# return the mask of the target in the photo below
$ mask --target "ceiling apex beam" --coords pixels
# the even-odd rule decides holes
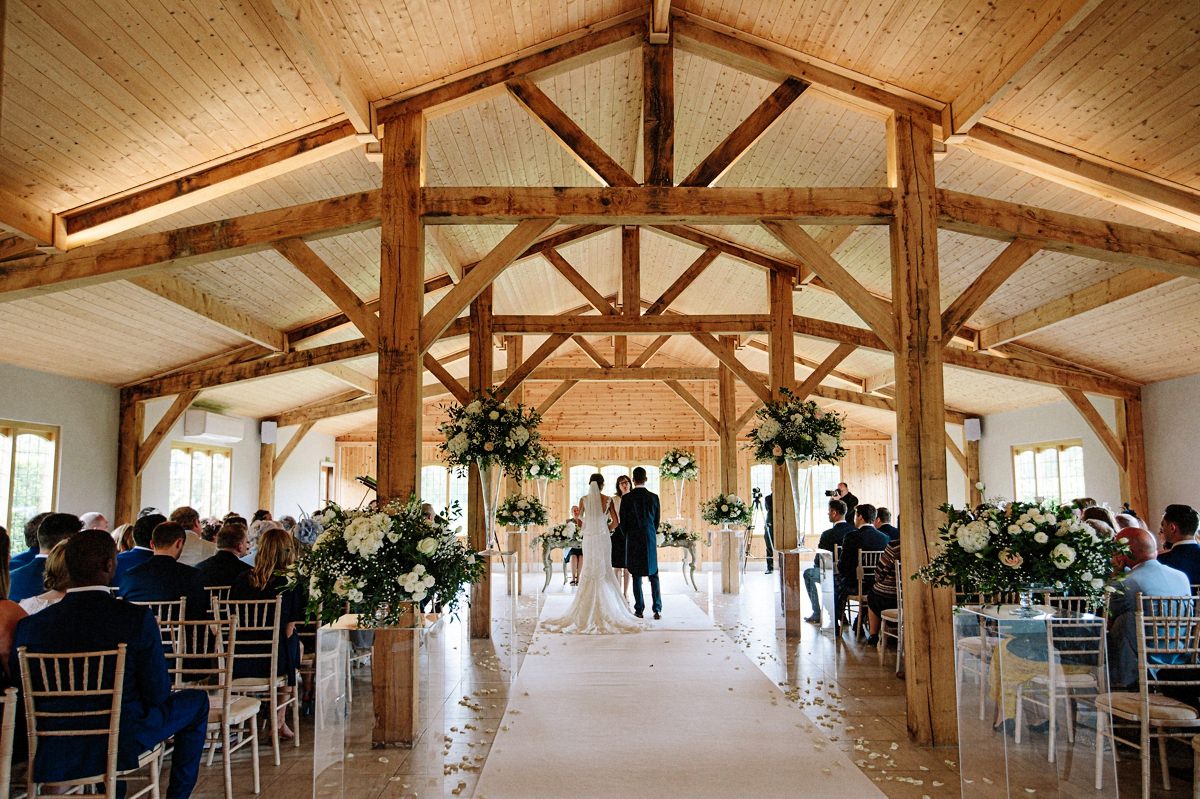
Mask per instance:
[[[509,93],[521,105],[599,182],[608,186],[638,186],[635,179],[531,80],[521,77],[512,79],[505,84]]]
[[[671,0],[650,0],[650,13],[648,37],[650,44],[655,45],[669,44],[670,38]]]
[[[349,318],[364,338],[377,348],[379,343],[379,317],[367,308],[357,295],[316,252],[303,241],[294,237],[276,242],[273,247],[310,281]]]
[[[159,274],[132,278],[129,282],[174,304],[208,320],[245,339],[274,351],[281,352],[288,350],[287,337],[285,333],[210,295],[191,283],[169,275]]]
[[[1039,246],[1035,243],[1022,239],[1016,239],[1001,252],[942,314],[943,343],[948,344],[953,338],[996,290],[1023,265],[1039,251]]]
[[[674,182],[674,139],[675,133],[674,110],[674,85],[673,46],[648,45],[642,48],[642,82],[643,88],[642,123],[644,183],[648,186],[672,186]]]

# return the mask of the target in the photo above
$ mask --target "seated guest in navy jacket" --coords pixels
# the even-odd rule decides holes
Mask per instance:
[[[66,545],[65,558],[73,587],[60,602],[22,620],[17,626],[11,662],[18,664],[17,650],[23,646],[29,653],[57,653],[112,650],[125,643],[126,654],[117,765],[119,769],[135,768],[139,755],[173,736],[175,741],[167,799],[186,799],[194,789],[203,750],[209,707],[208,695],[199,689],[172,692],[158,627],[151,611],[112,597],[108,589],[115,567],[116,548],[111,536],[102,531],[84,531],[72,537]],[[105,746],[88,738],[68,737],[40,741],[34,768],[35,781],[56,781],[103,773],[105,764]],[[71,699],[63,698],[63,710],[72,711]]]
[[[37,538],[37,530],[41,523],[50,513],[44,512],[34,516],[26,522],[24,529],[25,541],[27,545],[27,549],[11,557],[9,563],[9,571],[11,572],[30,563],[40,551]]]
[[[151,544],[153,556],[144,563],[131,569],[120,579],[118,593],[122,598],[132,602],[175,601],[186,598],[186,619],[201,620],[209,617],[208,595],[199,572],[196,568],[177,562],[186,541],[186,531],[179,523],[165,522],[158,525],[152,533]]]
[[[116,557],[116,569],[113,579],[113,586],[119,586],[120,581],[126,572],[148,561],[154,554],[151,548],[151,541],[153,530],[160,524],[167,521],[166,517],[157,513],[149,513],[138,518],[135,523],[133,533],[134,547],[128,551],[119,553]]]
[[[900,534],[898,528],[891,523],[892,519],[891,511],[885,507],[878,507],[876,510],[876,518],[874,524],[875,528],[888,536],[890,542],[894,542],[899,540]]]
[[[202,561],[196,566],[206,587],[221,586],[231,586],[239,574],[251,569],[250,565],[240,559],[250,552],[246,525],[234,522],[225,522],[216,535],[216,545],[218,549],[215,555]]]
[[[1200,526],[1200,514],[1191,506],[1179,504],[1167,505],[1160,523],[1160,534],[1171,547],[1168,551],[1159,555],[1158,560],[1162,563],[1185,573],[1192,585],[1200,584],[1200,544],[1197,540],[1197,531]]]
[[[857,574],[860,552],[883,551],[890,542],[886,534],[876,529],[873,524],[876,517],[876,508],[869,504],[858,504],[855,511],[855,521],[859,528],[846,536],[842,545],[841,556],[837,566],[837,578],[835,590],[839,614],[848,597],[861,593],[870,594],[872,585],[868,582],[859,587]]]
[[[47,515],[38,528],[38,536],[39,552],[30,563],[12,572],[9,598],[16,602],[42,594],[45,590],[43,581],[46,559],[49,553],[57,543],[70,537],[82,530],[82,523],[78,517],[71,514],[61,513],[55,513]]]

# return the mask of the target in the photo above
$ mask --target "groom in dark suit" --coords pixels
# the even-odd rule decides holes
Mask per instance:
[[[632,576],[635,615],[642,619],[645,608],[641,577],[648,575],[652,594],[652,611],[655,619],[661,619],[662,602],[657,564],[657,538],[660,515],[659,497],[645,489],[647,477],[645,469],[639,466],[632,471],[633,490],[622,498],[620,510],[620,525],[626,536],[626,567]]]

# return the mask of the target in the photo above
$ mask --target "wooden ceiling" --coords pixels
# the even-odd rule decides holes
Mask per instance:
[[[384,2],[380,0],[241,0],[216,6],[198,1],[0,0],[6,9],[0,126],[0,235],[0,260],[98,240],[115,241],[376,189],[381,183],[370,109],[607,26],[647,26],[642,2]],[[939,112],[946,151],[936,166],[939,187],[1155,230],[1200,232],[1200,6],[1193,2],[916,0],[853,3],[677,0],[670,4],[675,42],[675,172],[685,176],[777,88],[779,72],[747,54],[832,76],[807,90],[714,185],[731,188],[883,185],[886,168],[883,112],[838,90],[840,80]],[[339,307],[286,257],[270,248],[156,271],[157,283],[114,280],[11,298],[0,262],[0,336],[6,362],[120,386],[156,376],[339,313]],[[1044,250],[1008,279],[969,320],[982,341],[1012,341],[1077,367],[1142,383],[1200,372],[1200,289],[1195,280]],[[429,114],[426,181],[429,186],[595,186],[598,182],[511,94],[498,87]],[[531,76],[537,87],[635,179],[641,180],[641,60],[636,36]],[[246,415],[267,416],[346,393],[351,375],[315,368],[207,390],[204,397]],[[765,271],[722,253],[670,308],[695,314],[762,313],[767,301]],[[546,256],[514,264],[495,284],[496,313],[560,314],[588,302]],[[509,225],[431,226],[426,245],[427,307],[506,235]],[[1061,399],[1055,388],[948,366],[946,404],[964,411],[986,413]],[[884,298],[892,292],[885,227],[808,227],[866,289]],[[367,225],[308,243],[353,294],[368,303],[379,295],[379,233]],[[947,306],[1003,251],[1005,243],[945,230],[939,236],[943,306]],[[704,246],[646,228],[641,236],[642,300],[651,303],[703,252]],[[613,229],[558,248],[560,255],[603,297],[620,292],[620,233]],[[796,294],[797,315],[858,328],[867,327],[843,301],[816,281]],[[860,347],[825,385],[886,384],[891,356]],[[706,225],[699,231],[785,262],[797,259],[758,226]],[[665,364],[710,366],[714,358],[691,338],[676,337],[654,357]],[[799,336],[800,377],[834,349],[832,342]],[[324,420],[318,429],[356,433],[373,425],[370,411]],[[866,427],[882,428],[879,408],[839,403]],[[306,341],[302,347],[352,340],[358,333],[346,326]],[[766,372],[766,355],[749,345],[738,353],[750,369]],[[341,365],[370,381],[376,369],[369,356]],[[147,205],[140,215],[121,217],[121,199]],[[437,358],[463,349],[462,340],[439,343]],[[611,361],[611,339],[593,337],[592,344]],[[553,363],[572,363],[567,345]],[[466,361],[446,366],[461,378]],[[544,338],[528,336],[526,355]],[[654,338],[635,337],[635,353]]]

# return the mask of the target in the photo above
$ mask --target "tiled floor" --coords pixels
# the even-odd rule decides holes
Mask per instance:
[[[667,612],[672,601],[693,601],[713,616],[718,626],[743,648],[749,660],[782,687],[780,702],[789,702],[827,731],[829,748],[845,752],[893,799],[951,798],[961,796],[957,748],[933,749],[911,745],[906,734],[904,683],[895,676],[892,650],[881,667],[876,650],[854,641],[848,632],[838,644],[830,632],[806,627],[800,640],[789,644],[776,626],[777,583],[752,562],[740,596],[720,595],[718,575],[696,575],[702,591],[686,590],[679,574],[663,573]],[[370,669],[355,671],[355,704],[350,718],[344,796],[364,799],[445,796],[471,797],[496,730],[503,724],[511,681],[523,657],[538,655],[528,647],[539,605],[529,586],[541,579],[526,581],[526,596],[521,597],[513,624],[506,619],[511,606],[498,595],[493,607],[505,619],[497,624],[493,641],[466,641],[461,624],[451,620],[445,631],[445,699],[438,718],[436,701],[425,702],[426,718],[445,734],[425,741],[413,751],[370,749]],[[271,765],[269,747],[263,747],[263,795],[272,799],[307,799],[313,796],[313,725],[306,718],[302,730],[304,746],[285,748],[281,767]],[[1173,791],[1165,792],[1157,782],[1152,796],[1184,799],[1191,791],[1190,751],[1176,744],[1172,751]],[[1138,796],[1137,753],[1124,752],[1121,762],[1121,796]],[[196,796],[205,799],[224,797],[220,766],[204,769]],[[234,796],[252,796],[248,759],[239,752],[234,763]],[[1016,785],[1011,795],[1031,797],[1115,795],[1115,791],[1057,793],[1040,786],[1027,791]],[[993,796],[997,786],[979,780],[967,786],[967,796]],[[997,756],[997,771],[1002,770],[1004,751],[998,735],[983,748]],[[1080,774],[1090,775],[1091,757],[1081,758]],[[1046,738],[1034,736],[1024,745],[1044,748]],[[564,591],[557,576],[549,591]],[[548,758],[547,768],[566,767]],[[503,580],[493,581],[502,592]]]

